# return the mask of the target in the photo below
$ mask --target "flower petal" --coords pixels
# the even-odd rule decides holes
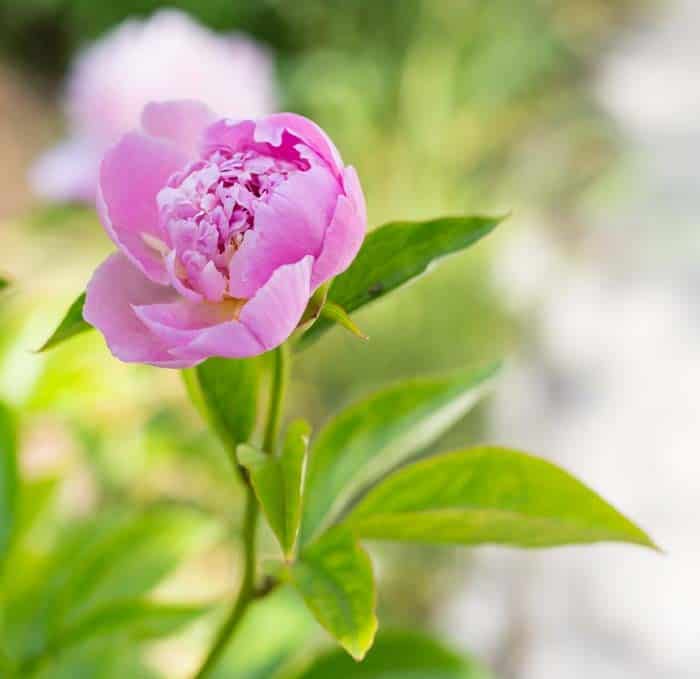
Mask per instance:
[[[366,230],[366,216],[364,198],[354,167],[347,167],[344,176],[346,189],[348,196],[341,195],[338,199],[332,220],[326,232],[321,252],[314,264],[311,285],[312,292],[322,283],[344,271],[355,258],[364,238]]]
[[[159,190],[165,186],[169,177],[187,163],[187,155],[168,142],[136,132],[132,132],[124,136],[119,143],[106,153],[101,166],[97,202],[101,220],[110,237],[139,268],[153,281],[166,284],[169,278],[161,254],[147,245],[143,238],[144,233],[169,244],[168,236],[159,226],[156,196]]]
[[[259,340],[267,351],[284,342],[297,326],[306,307],[310,296],[310,287],[311,271],[314,259],[309,255],[297,262],[280,267],[275,271],[269,280],[244,307],[240,315],[240,322],[246,325]]]
[[[152,136],[169,140],[184,153],[191,157],[195,157],[201,144],[204,129],[214,120],[214,115],[205,104],[192,100],[179,100],[181,101],[153,102],[146,105],[141,116],[141,123],[144,130]]]
[[[326,229],[332,218],[340,188],[337,181],[324,165],[317,161],[309,170],[292,174],[287,180],[277,188],[268,203],[259,203],[255,213],[255,229],[247,233],[240,248],[231,261],[229,291],[233,297],[250,299],[266,283],[274,271],[281,266],[298,261],[307,255],[318,256],[323,245]]]
[[[253,144],[253,136],[255,128],[255,122],[248,120],[244,120],[238,121],[226,118],[218,121],[207,127],[203,135],[201,152],[203,156],[207,157],[213,152],[218,149],[225,149],[233,153],[243,150]]]
[[[174,358],[163,341],[150,332],[146,326],[138,319],[132,308],[133,305],[160,304],[175,301],[176,295],[171,289],[152,283],[121,253],[114,253],[98,267],[88,285],[83,315],[86,321],[102,332],[112,353],[121,361],[146,363],[162,367],[179,368],[190,366],[194,362]]]
[[[255,142],[269,143],[277,147],[281,146],[283,133],[286,130],[306,143],[324,159],[336,176],[341,174],[343,166],[342,159],[339,152],[329,137],[316,123],[302,116],[291,113],[276,113],[261,119],[256,123],[255,132]]]
[[[188,346],[171,350],[174,356],[200,360],[212,356],[243,358],[260,354],[277,346],[286,340],[297,326],[309,299],[310,280],[313,257],[307,256],[298,262],[281,267],[275,271],[269,280],[243,308],[238,320],[228,321],[200,331]]]

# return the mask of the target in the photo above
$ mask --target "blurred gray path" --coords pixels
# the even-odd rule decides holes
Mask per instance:
[[[576,270],[556,263],[557,251],[547,252],[541,236],[513,245],[521,251],[503,256],[527,267],[542,264],[532,294],[538,301],[537,350],[521,358],[502,381],[495,408],[492,438],[498,442],[536,451],[567,466],[647,528],[668,553],[664,557],[633,548],[606,546],[524,554],[495,550],[480,554],[473,580],[445,619],[445,631],[498,661],[504,677],[528,679],[698,679],[700,667],[700,0],[681,0],[662,17],[637,31],[608,61],[596,85],[598,98],[616,120],[631,147],[630,174],[623,204],[593,215],[584,259]]]

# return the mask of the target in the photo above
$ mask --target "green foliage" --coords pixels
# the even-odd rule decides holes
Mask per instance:
[[[258,358],[239,359],[210,358],[194,368],[182,371],[189,394],[202,415],[219,437],[226,448],[233,455],[238,444],[248,441],[256,424],[260,371],[260,363]]]
[[[372,644],[377,627],[375,612],[376,596],[370,560],[349,530],[341,526],[331,529],[310,545],[302,550],[299,559],[289,570],[289,577],[320,624],[357,660],[361,660]]]
[[[388,388],[347,408],[327,423],[314,443],[310,457],[300,539],[300,544],[305,544],[329,521],[333,519],[354,494],[389,470],[427,447],[456,422],[480,399],[497,368],[492,367],[460,372],[450,377],[408,381]]]
[[[490,675],[475,660],[459,655],[448,649],[432,638],[415,631],[383,631],[378,633],[374,644],[362,663],[356,663],[346,654],[337,650],[331,651],[319,657],[299,675],[295,675],[294,679],[485,679]]]
[[[467,248],[492,231],[502,219],[489,217],[450,217],[418,222],[396,222],[387,224],[374,230],[367,235],[358,255],[347,270],[335,278],[328,294],[328,301],[348,312],[352,312],[381,297],[424,273],[429,266],[441,258]],[[304,342],[308,343],[331,327],[333,321],[327,317],[321,317],[304,336]]]
[[[152,592],[210,533],[208,522],[190,509],[159,508],[139,515],[104,515],[80,525],[72,525],[58,534],[54,548],[43,554],[37,554],[29,541],[31,522],[25,519],[22,530],[14,541],[7,568],[0,583],[4,649],[8,657],[27,674],[49,667],[58,674],[68,665],[80,676],[72,663],[80,666],[93,644],[100,649],[98,657],[108,656],[110,648],[103,645],[104,640],[109,639],[113,651],[117,639],[128,639],[133,643],[168,635],[195,619],[204,610],[201,606],[175,605],[153,600]],[[25,494],[38,498],[46,494],[43,489],[37,496],[38,487]]]
[[[0,565],[5,554],[8,550],[17,519],[17,511],[19,484],[17,464],[17,440],[16,425],[14,415],[5,404],[0,403]]]
[[[289,663],[293,664],[298,653],[307,646],[318,626],[301,599],[300,595],[291,587],[283,587],[278,589],[267,597],[257,602],[251,607],[243,620],[240,628],[224,654],[219,665],[211,672],[211,679],[268,679],[276,677],[281,670],[283,676],[287,676],[283,669]]]
[[[48,350],[69,339],[77,335],[92,329],[92,326],[87,323],[83,317],[83,310],[86,293],[82,292],[73,302],[58,326],[38,351],[41,352]]]
[[[292,557],[300,523],[303,479],[310,432],[310,425],[303,420],[296,420],[288,429],[283,450],[280,456],[264,452],[245,444],[238,447],[237,456],[239,463],[247,469],[257,497],[272,529],[279,541],[284,554],[288,560]]]
[[[575,478],[547,461],[520,452],[494,447],[481,447],[440,455],[405,468],[388,477],[365,496],[348,517],[348,523],[363,538],[472,545],[490,543],[525,547],[539,547],[608,541],[629,542],[653,548],[653,544],[645,533]]]

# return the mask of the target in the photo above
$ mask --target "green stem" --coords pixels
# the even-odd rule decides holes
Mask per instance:
[[[247,492],[242,534],[244,549],[244,572],[240,590],[231,612],[220,629],[215,641],[194,679],[201,679],[209,674],[216,665],[242,619],[248,607],[255,597],[256,534],[257,522],[259,513],[257,501],[252,488],[248,485]]]
[[[246,501],[243,521],[242,536],[244,555],[244,566],[243,577],[239,593],[229,614],[194,679],[201,679],[209,675],[236,632],[249,606],[257,597],[267,595],[273,588],[260,592],[256,592],[256,538],[259,506],[250,482],[246,485]],[[289,355],[287,346],[283,345],[274,350],[274,363],[267,418],[264,434],[263,449],[270,454],[274,452],[280,424],[288,374]]]
[[[274,454],[279,430],[282,412],[282,407],[288,379],[289,365],[289,349],[284,343],[274,351],[274,362],[267,421],[264,434],[263,449],[268,454]]]

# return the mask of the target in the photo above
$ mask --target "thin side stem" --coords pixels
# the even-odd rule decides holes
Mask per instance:
[[[242,534],[244,549],[244,571],[240,590],[230,614],[220,629],[216,639],[194,679],[201,679],[207,676],[216,665],[242,619],[248,607],[255,597],[256,543],[257,523],[259,514],[257,501],[251,487],[247,485],[246,494],[246,501]]]

